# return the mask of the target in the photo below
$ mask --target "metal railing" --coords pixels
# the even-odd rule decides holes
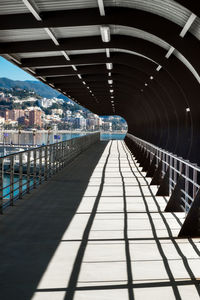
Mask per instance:
[[[187,213],[190,209],[200,187],[199,181],[200,177],[200,168],[195,164],[193,164],[186,160],[156,146],[143,140],[136,137],[130,134],[127,134],[127,137],[135,143],[140,151],[145,151],[146,158],[150,159],[150,165],[154,158],[156,167],[157,169],[160,165],[162,177],[163,179],[168,171],[169,177],[169,195],[170,197],[181,177],[182,182],[180,186],[181,196],[181,209]]]
[[[22,198],[25,193],[29,193],[31,189],[35,188],[44,181],[46,181],[64,167],[72,160],[91,145],[100,140],[100,132],[96,132],[78,138],[39,147],[7,155],[3,157],[0,157],[0,213],[2,214],[5,209],[9,206],[13,206],[15,201]]]

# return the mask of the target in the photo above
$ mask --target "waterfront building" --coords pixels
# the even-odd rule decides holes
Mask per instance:
[[[33,109],[35,110],[31,110],[29,113],[29,125],[35,127],[33,126],[37,126],[42,127],[42,121],[41,116],[42,118],[42,111],[38,109]]]

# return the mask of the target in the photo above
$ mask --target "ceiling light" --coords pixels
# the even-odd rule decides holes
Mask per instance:
[[[182,30],[180,34],[181,37],[183,38],[187,32],[190,28],[193,23],[197,17],[194,13],[192,13],[189,18]]]
[[[105,12],[103,0],[97,0],[98,2],[99,9],[100,13],[101,16],[105,16]]]
[[[113,80],[108,80],[109,85],[110,84],[113,84]]]
[[[146,84],[145,82],[145,86],[148,86],[147,82]]]
[[[59,44],[59,43],[53,33],[49,28],[44,28],[47,33],[52,40],[57,47]]]
[[[111,96],[111,98],[114,98],[114,96]]]
[[[83,81],[83,84],[86,85],[86,83],[87,82]]]
[[[162,67],[160,64],[156,69],[156,71],[160,71]]]
[[[110,73],[109,71],[108,76],[111,76],[111,72]]]
[[[186,108],[186,112],[190,112],[190,108]]]
[[[110,58],[110,51],[107,47],[106,49],[106,54],[107,58]]]
[[[110,42],[110,30],[109,26],[101,26],[100,29],[102,40],[104,42]]]
[[[110,89],[110,93],[113,93],[115,91],[112,89]]]
[[[150,76],[150,79],[153,80],[155,78],[152,76]]]
[[[82,78],[80,74],[79,73],[78,76],[81,80]]]
[[[23,0],[24,3],[29,10],[38,21],[42,21],[42,20],[38,12],[37,11],[37,10],[30,1],[31,0]]]
[[[69,61],[71,59],[69,57],[65,51],[61,51],[61,52],[66,59],[67,60]]]
[[[111,63],[106,63],[106,66],[108,70],[111,70],[113,68],[113,64]],[[110,75],[109,74],[109,76],[110,76]]]
[[[76,72],[77,70],[76,66],[72,65],[72,67]]]
[[[167,59],[169,58],[175,49],[175,48],[171,46],[169,50],[165,56]]]

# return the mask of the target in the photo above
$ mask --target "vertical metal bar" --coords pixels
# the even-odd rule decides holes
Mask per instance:
[[[44,164],[44,180],[47,181],[48,177],[48,146],[45,146],[44,153],[45,153]]]
[[[62,142],[61,145],[61,168],[64,168],[64,157],[65,159],[64,155],[65,153],[64,152],[65,148],[64,145],[65,147],[64,142]]]
[[[28,194],[30,191],[30,151],[28,151],[27,154],[27,177],[26,190]]]
[[[39,184],[43,183],[42,182],[42,148],[40,148],[38,149],[39,159],[39,165],[38,163],[39,167],[38,173],[39,179]]]
[[[53,164],[52,166],[53,162],[53,147],[52,145],[48,145],[48,154],[49,158],[48,165],[48,178],[52,176],[53,172]]]
[[[177,182],[177,176],[178,178],[177,173],[177,160],[178,159],[174,158],[174,172],[173,170],[174,174],[174,178],[173,178],[175,182],[176,184]],[[174,156],[176,156],[175,154]]]
[[[174,187],[173,178],[173,169],[172,169],[174,166],[174,161],[172,156],[170,156],[172,155],[168,156],[169,164],[169,169],[170,167],[169,172],[169,183],[170,181],[169,188],[169,193],[171,196],[171,193],[175,186]]]
[[[10,205],[13,206],[14,198],[14,155],[10,156]]]
[[[186,213],[188,209],[186,203],[188,203],[188,199],[189,187],[189,180],[188,182],[189,174],[189,167],[187,164],[185,167],[185,178],[186,176],[185,183],[185,193],[186,193],[184,197],[185,199],[185,203],[186,201],[185,206],[185,211]]]
[[[59,143],[56,143],[56,174],[59,170]]]
[[[194,185],[197,184],[197,170],[193,169],[193,182],[196,184],[193,184],[193,199],[195,199],[197,191],[197,187]]]
[[[37,151],[35,148],[33,151],[33,186],[35,190],[37,183]]]
[[[0,158],[0,213],[3,214],[3,192],[4,176],[4,158],[2,158],[4,157]]]
[[[22,197],[22,193],[23,191],[22,192],[23,185],[22,187],[23,173],[23,166],[22,153],[19,153],[19,199],[23,198]]]

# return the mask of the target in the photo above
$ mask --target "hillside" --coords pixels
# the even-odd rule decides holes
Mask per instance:
[[[0,78],[0,87],[9,89],[12,88],[17,87],[28,90],[33,91],[37,94],[42,97],[48,98],[59,97],[60,95],[60,93],[50,87],[39,81],[23,81],[13,80],[6,78]],[[68,99],[67,96],[66,99]]]

